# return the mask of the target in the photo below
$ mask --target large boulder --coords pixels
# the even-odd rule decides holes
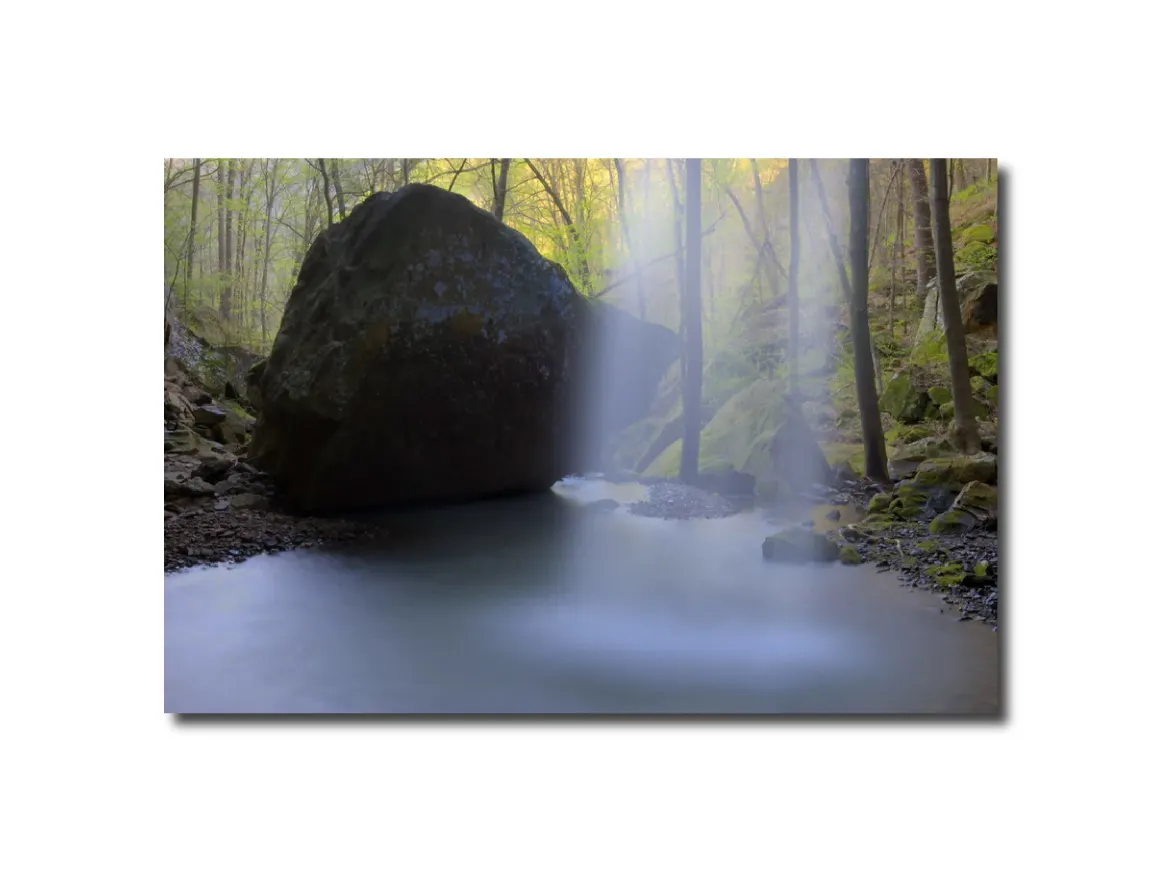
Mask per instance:
[[[613,322],[621,342],[665,345],[676,356],[676,337],[633,329],[631,316],[599,312],[576,292],[561,268],[543,258],[526,238],[460,196],[426,185],[410,185],[393,194],[374,194],[314,241],[306,256],[268,360],[255,374],[259,413],[248,455],[253,465],[271,474],[289,505],[303,511],[336,511],[411,502],[452,501],[546,489],[567,473],[578,471],[581,444],[597,438],[577,413],[591,383],[584,380],[587,359],[602,349],[595,327]],[[596,416],[601,427],[622,423],[647,390],[630,388],[669,366],[672,358],[661,365],[620,372],[623,404],[604,407]]]

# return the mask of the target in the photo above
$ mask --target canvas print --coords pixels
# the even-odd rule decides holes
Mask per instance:
[[[998,167],[995,159],[618,158],[165,158],[164,711],[181,714],[568,715],[907,715],[995,717],[1001,713],[998,428]]]

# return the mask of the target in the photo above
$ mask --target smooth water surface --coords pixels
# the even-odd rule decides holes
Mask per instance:
[[[193,569],[165,577],[165,708],[179,713],[898,713],[997,714],[999,707],[999,635],[977,622],[962,622],[933,594],[901,588],[893,576],[865,567],[778,565],[762,561],[760,544],[775,528],[755,511],[716,520],[666,521],[585,506],[600,499],[631,501],[645,495],[642,487],[569,478],[550,494],[385,516],[390,543],[339,552],[301,552],[255,558],[237,566]]]

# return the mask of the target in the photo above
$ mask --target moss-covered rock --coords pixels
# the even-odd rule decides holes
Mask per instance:
[[[888,514],[878,514],[869,516],[863,520],[846,528],[850,535],[846,538],[856,537],[871,538],[891,533],[899,524],[898,520]]]
[[[879,493],[872,497],[867,508],[868,514],[875,514],[885,512],[889,509],[893,498],[891,493]]]
[[[949,587],[961,584],[965,578],[965,574],[962,563],[955,562],[942,565],[924,568],[924,575],[939,586]]]
[[[937,434],[932,427],[925,425],[906,425],[897,423],[884,433],[885,442],[890,446],[896,446],[915,442],[921,439],[933,437]]]
[[[949,440],[928,435],[914,442],[895,447],[889,455],[888,461],[889,473],[893,479],[906,479],[913,475],[920,465],[928,459],[953,455],[956,451]]]
[[[830,466],[806,422],[784,398],[783,385],[778,381],[761,379],[731,397],[702,430],[699,448],[699,468],[727,464],[740,472],[755,477],[755,493],[761,496],[784,487],[794,493],[814,483],[825,483],[831,476]],[[679,473],[682,439],[668,446],[644,472],[649,476],[674,477]]]
[[[998,383],[998,353],[994,351],[990,351],[975,356],[969,359],[969,370],[973,373],[982,377],[993,383]]]
[[[952,400],[952,393],[950,389],[944,386],[934,386],[928,389],[928,394],[932,403],[938,406],[944,405]]]
[[[856,549],[848,545],[841,548],[838,555],[839,561],[846,565],[857,565],[863,563],[863,558]]]
[[[910,424],[916,424],[923,420],[927,408],[930,402],[927,392],[914,387],[910,374],[903,372],[895,375],[885,388],[880,399],[880,408],[899,421]]]
[[[224,399],[220,402],[219,407],[223,414],[223,418],[215,423],[213,432],[216,439],[226,445],[240,445],[245,443],[255,424],[255,418],[236,401]]]
[[[974,397],[971,400],[971,408],[973,417],[978,420],[989,416],[991,410],[979,400]],[[949,402],[939,406],[939,418],[946,421],[954,421],[955,411],[953,402]]]
[[[681,350],[674,333],[577,293],[562,267],[545,259],[528,239],[461,196],[432,186],[412,183],[393,193],[376,193],[355,206],[344,220],[324,229],[307,249],[260,383],[262,413],[250,443],[249,462],[272,477],[287,505],[297,511],[327,513],[414,503],[454,502],[516,492],[540,491],[591,461],[591,449],[647,412],[661,376]],[[616,390],[600,390],[602,402],[584,423],[576,418],[580,395],[595,389],[585,374],[599,371],[616,380]],[[589,365],[599,357],[605,368]]]
[[[924,506],[918,506],[903,500],[898,499],[894,499],[889,508],[891,514],[898,518],[905,520],[909,520],[921,517],[924,511]]]
[[[991,385],[985,389],[984,395],[987,402],[991,404],[994,408],[998,408],[999,404],[998,399],[998,385]]]
[[[863,447],[861,443],[853,443],[839,442],[837,443],[820,443],[820,447],[832,469],[839,470],[846,464],[854,474],[856,479],[863,475],[865,468]]]
[[[675,364],[671,372],[667,373],[658,391],[658,396],[646,417],[630,425],[613,438],[608,455],[611,467],[644,473],[663,451],[681,438],[684,431],[684,410],[680,389],[679,364]],[[726,350],[715,355],[706,366],[703,376],[702,427],[707,426],[717,412],[731,397],[757,380],[760,375],[754,364],[742,355]]]
[[[997,478],[996,456],[981,452],[970,456],[940,457],[927,460],[919,465],[912,480],[917,485],[925,487],[944,486],[958,490],[959,486],[975,481],[994,484]]]
[[[762,547],[763,557],[768,561],[801,563],[810,562],[830,562],[839,558],[839,545],[823,534],[803,527],[790,527],[766,538]]]
[[[963,487],[956,499],[954,507],[978,511],[992,515],[996,514],[998,510],[998,492],[996,488],[980,481],[973,481]]]
[[[959,232],[959,239],[962,245],[973,242],[978,243],[991,243],[995,241],[995,235],[992,227],[988,224],[977,224],[962,228]]]
[[[164,447],[164,452],[193,456],[204,460],[222,456],[225,449],[220,445],[205,439],[187,427],[165,432]]]
[[[994,386],[989,381],[982,376],[976,375],[970,377],[970,382],[971,388],[974,394],[981,397],[985,396],[987,391]]]
[[[945,535],[962,534],[978,527],[980,523],[973,515],[960,509],[953,508],[936,516],[929,524],[929,532],[934,535]]]

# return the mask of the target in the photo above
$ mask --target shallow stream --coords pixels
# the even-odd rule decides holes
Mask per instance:
[[[340,551],[308,551],[258,557],[237,565],[188,570],[165,577],[165,708],[172,713],[718,713],[898,713],[995,714],[999,707],[999,634],[978,622],[960,622],[937,596],[899,586],[894,577],[867,567],[781,565],[763,562],[760,542],[777,527],[755,510],[714,520],[658,520],[591,505],[601,499],[626,503],[644,497],[644,487],[570,478],[545,495],[385,515],[390,542]]]

